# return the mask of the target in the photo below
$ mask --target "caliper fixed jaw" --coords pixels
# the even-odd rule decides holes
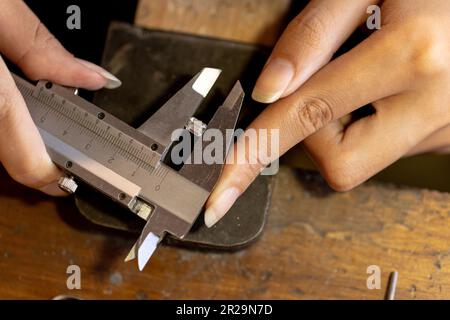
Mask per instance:
[[[163,238],[167,232],[169,232],[179,238],[183,238],[189,231],[192,225],[191,223],[183,220],[171,213],[160,207],[156,207],[151,213],[143,230],[140,236],[125,259],[126,262],[137,258],[139,270],[142,271],[156,249],[158,244]]]

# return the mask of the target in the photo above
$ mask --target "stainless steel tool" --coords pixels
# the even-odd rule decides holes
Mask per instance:
[[[396,271],[392,271],[389,277],[389,279],[388,286],[386,294],[386,300],[395,300],[395,297],[398,279],[398,272]]]
[[[167,232],[181,239],[187,234],[200,213],[222,170],[223,163],[198,164],[186,162],[181,168],[172,168],[163,161],[177,137],[172,134],[178,129],[188,130],[197,136],[201,136],[206,127],[220,130],[224,137],[227,129],[234,129],[238,118],[244,95],[241,85],[237,82],[223,103],[217,110],[210,122],[206,125],[193,117],[197,109],[214,84],[220,73],[219,69],[205,68],[191,80],[137,130],[76,95],[75,90],[57,85],[47,81],[41,81],[34,85],[14,74],[14,78],[44,141],[50,157],[67,175],[59,180],[60,187],[68,192],[75,192],[77,188],[77,181],[82,181],[103,193],[124,206],[147,222],[139,238],[126,258],[126,262],[137,257],[139,269],[143,269],[161,239]],[[224,158],[232,141],[223,144]],[[200,148],[206,147],[200,138],[195,144],[201,143]]]

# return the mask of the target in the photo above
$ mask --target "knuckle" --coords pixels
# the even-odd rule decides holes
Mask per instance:
[[[294,116],[290,118],[294,118],[294,127],[296,131],[301,133],[303,137],[305,137],[317,131],[332,120],[334,117],[332,105],[333,104],[324,98],[314,97],[315,98],[310,98],[300,101],[293,109]]]
[[[61,46],[59,42],[48,30],[45,25],[39,22],[36,27],[32,38],[30,44],[17,60],[16,64],[20,66],[31,80],[38,80],[41,75],[41,68],[36,68],[36,66],[39,66],[41,61],[37,61],[40,59],[45,59],[47,53],[56,50]]]
[[[287,30],[290,37],[290,41],[299,42],[297,44],[306,45],[314,49],[321,50],[328,42],[328,36],[326,18],[326,14],[322,13],[318,10],[314,10],[304,15],[300,15],[294,18],[288,26]]]
[[[439,74],[448,69],[448,58],[443,54],[444,52],[440,43],[434,40],[430,39],[423,42],[420,47],[415,50],[412,57],[412,61],[413,67],[416,73],[422,76],[427,76]]]
[[[40,50],[50,48],[52,48],[59,45],[59,44],[58,40],[54,37],[52,33],[50,33],[43,23],[39,22],[35,30],[33,41],[30,47],[31,50]]]
[[[326,179],[326,180],[329,186],[334,190],[338,192],[346,192],[351,190],[355,188],[355,187],[360,184],[347,177],[342,175],[337,175],[327,178]]]
[[[332,189],[339,192],[343,192],[348,191],[353,189],[363,182],[364,180],[361,174],[362,170],[354,164],[356,164],[355,158],[356,156],[351,153],[343,153],[338,156],[331,159],[327,157],[324,163],[321,164],[321,171],[324,178]]]
[[[449,69],[450,53],[450,48],[448,42],[445,38],[445,34],[440,29],[436,27],[436,23],[423,18],[415,18],[406,23],[402,30],[405,36],[413,37],[409,48],[409,63],[411,68],[416,75],[423,77],[435,75]]]

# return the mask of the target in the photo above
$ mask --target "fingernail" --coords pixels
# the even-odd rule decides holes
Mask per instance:
[[[238,189],[233,187],[225,190],[221,193],[217,199],[205,212],[205,218],[204,216],[205,225],[209,228],[216,224],[227,212],[233,205],[239,197],[241,193]]]
[[[108,89],[114,89],[120,87],[122,83],[119,79],[109,72],[105,70],[99,73],[108,80],[104,87]]]
[[[93,71],[97,72],[99,74],[107,80],[107,82],[104,87],[108,89],[114,89],[120,87],[122,83],[117,77],[103,68],[97,65],[85,60],[76,58],[77,61]]]
[[[263,103],[272,103],[279,99],[290,83],[294,75],[294,66],[290,61],[280,58],[273,58],[266,66],[258,79],[252,94],[252,98],[257,101]]]

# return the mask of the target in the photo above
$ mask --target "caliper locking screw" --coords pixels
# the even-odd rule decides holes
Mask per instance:
[[[147,220],[152,212],[153,211],[153,207],[150,205],[138,199],[134,205],[133,207],[133,211],[140,217],[145,220]]]
[[[78,186],[77,184],[72,177],[64,176],[58,180],[58,186],[63,190],[71,194],[75,193],[76,190]]]

